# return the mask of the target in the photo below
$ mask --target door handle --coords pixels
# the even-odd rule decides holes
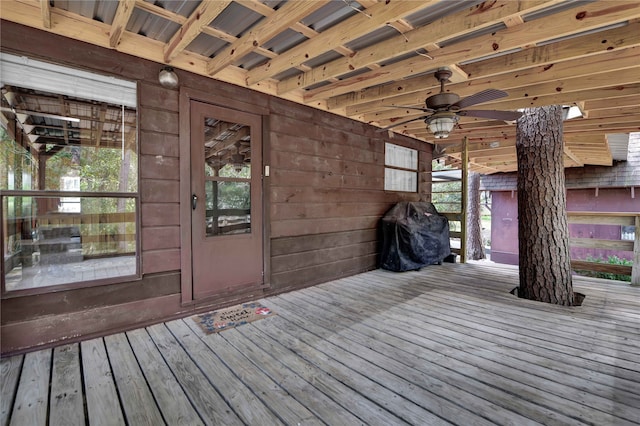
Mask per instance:
[[[195,210],[197,206],[197,202],[198,198],[196,194],[192,194],[192,209]]]

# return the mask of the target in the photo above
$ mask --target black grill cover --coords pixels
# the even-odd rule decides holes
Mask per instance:
[[[450,245],[449,225],[446,217],[438,213],[433,204],[424,202],[400,202],[388,211],[382,219],[382,235],[381,268],[393,271],[401,271],[416,270],[428,265],[440,263],[451,254]]]

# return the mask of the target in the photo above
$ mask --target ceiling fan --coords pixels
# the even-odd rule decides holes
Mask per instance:
[[[506,121],[515,121],[521,116],[522,112],[491,110],[465,110],[467,107],[509,96],[505,91],[494,89],[487,89],[462,99],[457,94],[445,91],[444,87],[453,73],[447,69],[440,69],[433,74],[440,83],[440,93],[428,97],[425,102],[426,107],[398,106],[393,107],[416,109],[430,114],[399,122],[378,130],[382,131],[417,120],[424,120],[436,139],[447,138],[457,123],[460,116],[466,116],[484,118]]]

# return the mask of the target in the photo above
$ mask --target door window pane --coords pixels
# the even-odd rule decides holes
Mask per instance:
[[[205,142],[204,152],[205,156],[204,174],[205,182],[206,209],[205,214],[206,228],[206,237],[250,233],[251,229],[251,142],[250,127],[245,125],[211,118],[206,118],[204,122]]]
[[[207,197],[206,219],[207,223],[207,236],[238,234],[251,232],[251,223],[250,182],[207,181],[205,186]]]

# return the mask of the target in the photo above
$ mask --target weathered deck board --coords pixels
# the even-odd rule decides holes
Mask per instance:
[[[180,337],[180,342],[210,382],[215,386],[218,391],[244,424],[255,424],[262,423],[276,425],[282,424],[275,414],[269,410],[259,398],[239,378],[245,375],[242,366],[234,371],[221,360],[217,352],[208,350],[204,342],[197,337],[182,321],[175,321],[167,324],[167,328],[176,336]]]
[[[13,410],[10,421],[10,425],[23,425],[38,426],[47,424],[47,415],[52,351],[48,350],[42,350],[26,354],[24,358],[23,367],[18,386]]]
[[[530,420],[525,417],[500,408],[509,408],[509,404],[516,404],[519,410],[533,410],[520,400],[510,399],[510,393],[476,381],[472,375],[463,375],[466,365],[460,363],[460,367],[452,369],[455,365],[455,360],[450,357],[447,351],[429,350],[421,347],[415,336],[403,341],[383,332],[378,331],[381,318],[377,315],[342,331],[338,334],[349,340],[337,339],[334,335],[328,339],[338,342],[361,356],[366,356],[367,348],[373,338],[377,343],[376,348],[384,357],[377,360],[379,367],[387,369],[405,377],[410,377],[413,383],[444,398],[450,397],[450,392],[448,388],[452,386],[456,388],[457,398],[456,402],[462,406],[457,410],[486,411],[490,408],[492,421],[501,424],[517,420],[517,424],[529,424]],[[503,407],[500,407],[490,401],[504,401]],[[414,370],[414,374],[407,374],[406,367]],[[321,323],[320,318],[313,318],[313,323]],[[275,309],[281,309],[283,305],[279,304]],[[557,424],[567,424],[566,420]]]
[[[328,424],[356,424],[363,422],[370,424],[377,424],[386,420],[390,424],[398,424],[401,420],[391,415],[359,393],[354,394],[350,388],[312,363],[298,356],[294,351],[277,340],[269,337],[251,325],[250,327],[243,327],[238,329],[238,334],[225,335],[225,338],[230,339],[234,342],[242,341],[245,346],[256,345],[256,350],[252,359],[260,359],[260,367],[275,378],[279,378],[279,383],[307,406],[307,408]]]
[[[503,425],[640,425],[640,289],[620,283],[575,277],[574,288],[587,296],[582,306],[568,308],[517,299],[508,292],[518,284],[517,268],[475,263],[463,265],[447,264],[399,274],[378,270],[263,300],[277,315],[217,334],[207,335],[189,318],[2,360],[2,425],[87,424],[91,425],[154,424],[275,424],[328,425],[359,424],[392,425],[498,424]]]
[[[564,385],[561,380],[554,381],[542,378],[536,370],[527,364],[525,371],[517,370],[507,356],[501,356],[500,352],[485,351],[483,356],[478,356],[483,340],[473,341],[473,353],[458,342],[473,340],[473,336],[459,335],[450,329],[467,327],[464,323],[454,324],[450,327],[435,328],[435,334],[431,332],[434,328],[433,324],[421,323],[421,313],[408,311],[404,305],[402,312],[396,315],[397,306],[372,318],[350,318],[354,322],[365,320],[380,329],[380,322],[407,330],[413,334],[406,337],[409,341],[420,342],[419,337],[429,337],[428,347],[437,349],[435,356],[447,356],[447,363],[452,363],[456,360],[463,362],[455,370],[460,371],[469,370],[469,366],[479,370],[468,374],[467,388],[472,385],[471,380],[489,375],[487,381],[493,385],[500,384],[500,388],[523,395],[523,390],[536,395],[536,389],[545,391],[542,396],[550,395],[545,403],[546,406],[555,407],[560,413],[565,406],[571,407],[571,398],[598,410],[609,411],[613,409],[612,404],[617,404],[617,416],[631,421],[640,415],[639,411],[632,407],[638,407],[637,398],[628,398],[631,407],[618,401],[612,401],[607,398],[606,391],[604,397],[585,392],[577,393],[575,388]],[[375,309],[377,305],[375,299],[382,300],[382,306],[388,306],[389,295],[370,295],[366,300],[349,299],[353,289],[351,286],[349,294],[341,294],[339,290],[328,298],[319,302],[320,313],[332,306],[345,302],[353,304],[353,308],[365,313],[367,307]],[[596,412],[593,419],[584,419],[600,424],[612,421],[608,416],[603,417]],[[552,395],[555,395],[569,396],[560,407]],[[314,292],[313,297],[309,297],[309,303],[318,298],[318,289],[311,289],[307,292]],[[476,395],[486,396],[488,389],[483,389]],[[316,323],[321,320],[320,314],[319,318],[314,316],[310,321]],[[567,380],[580,381],[580,377],[567,377]],[[401,333],[390,328],[390,332],[396,334]],[[621,424],[623,420],[613,419]],[[407,318],[411,320],[412,324],[406,322]],[[453,337],[447,341],[449,334]],[[470,322],[475,319],[471,315]],[[416,303],[413,301],[402,304]],[[560,423],[565,424],[567,419]],[[306,306],[305,311],[310,312]]]
[[[124,414],[128,424],[145,425],[150,426],[164,424],[164,421],[150,390],[125,334],[117,334],[105,337],[106,347],[123,408]]]
[[[240,420],[223,398],[217,391],[197,364],[189,355],[164,325],[160,324],[148,328],[150,335],[154,340],[167,364],[175,376],[204,422],[209,424],[222,423],[232,425],[241,424]],[[205,356],[216,356],[212,353]]]
[[[89,424],[97,426],[123,426],[125,422],[106,351],[105,345],[103,339],[93,339],[84,341],[80,344],[83,367],[86,405]]]
[[[223,338],[221,334],[206,335],[193,321],[176,321],[171,325],[185,332],[190,331],[199,336],[210,349],[216,352],[223,362],[260,398],[264,404],[270,407],[285,424],[294,424],[303,419],[303,423],[308,425],[323,424],[312,413],[275,382],[256,365],[246,361],[251,359],[245,356],[245,352],[248,354],[254,350],[254,346],[240,346],[240,350],[237,346],[231,344],[228,339]],[[237,330],[228,330],[225,337],[231,334],[237,334]]]
[[[9,420],[12,408],[24,357],[23,355],[0,359],[0,425],[4,426],[8,425]]]
[[[79,354],[79,345],[65,345],[57,347],[53,350],[53,361],[51,382],[49,424],[69,425],[69,426],[85,424]]]
[[[186,424],[195,426],[204,425],[183,391],[170,369],[165,363],[161,354],[148,334],[145,329],[139,329],[127,333],[131,346],[135,353],[143,373],[165,419],[168,424]]]

